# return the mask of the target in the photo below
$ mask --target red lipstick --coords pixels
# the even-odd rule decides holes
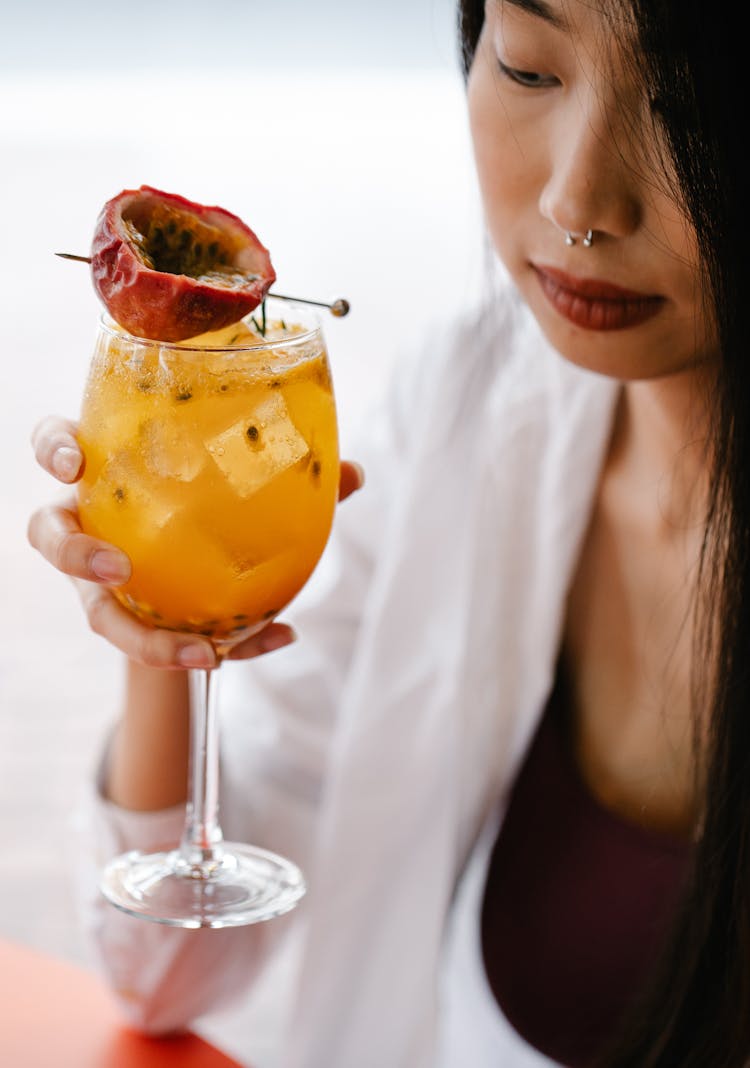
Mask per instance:
[[[609,331],[635,327],[657,314],[664,302],[663,297],[646,295],[599,280],[574,278],[555,268],[532,265],[535,271],[543,293],[554,309],[565,318],[579,327],[595,331]]]

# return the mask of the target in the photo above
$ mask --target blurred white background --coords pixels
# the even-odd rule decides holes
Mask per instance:
[[[474,299],[481,277],[481,226],[465,119],[453,0],[215,0],[137,0],[117,5],[101,0],[0,0],[0,288],[4,342],[1,436],[5,473],[0,545],[4,604],[0,650],[0,934],[82,962],[88,953],[75,921],[70,889],[69,814],[115,708],[120,661],[83,623],[73,589],[27,546],[25,532],[29,512],[58,491],[33,463],[29,442],[32,426],[47,412],[76,415],[99,307],[85,266],[58,260],[55,250],[87,253],[96,216],[102,203],[122,189],[145,183],[226,207],[243,217],[271,250],[280,291],[319,299],[350,298],[350,317],[325,320],[337,390],[343,446],[375,389],[431,321]]]

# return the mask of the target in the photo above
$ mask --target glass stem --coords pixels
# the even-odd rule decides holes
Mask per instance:
[[[220,865],[223,855],[221,830],[218,819],[219,803],[218,793],[219,779],[218,667],[206,670],[198,669],[189,671],[190,689],[190,747],[186,820],[179,852],[179,864],[182,869],[189,868],[187,873],[197,878],[207,878]]]

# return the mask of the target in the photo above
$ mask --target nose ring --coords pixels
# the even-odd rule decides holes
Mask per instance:
[[[582,243],[585,248],[590,248],[593,244],[593,230],[588,229],[583,238]],[[576,238],[572,231],[565,231],[565,244],[568,246],[574,246],[576,243]]]

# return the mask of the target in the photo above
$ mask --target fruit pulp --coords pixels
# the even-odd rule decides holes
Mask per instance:
[[[328,539],[337,496],[339,472],[336,413],[326,351],[319,332],[307,333],[276,322],[260,338],[243,324],[175,346],[145,342],[115,330],[100,330],[84,396],[78,433],[86,462],[79,488],[79,511],[83,531],[120,547],[131,559],[132,578],[113,592],[130,611],[156,626],[202,634],[228,646],[259,629],[289,603],[311,575]]]

